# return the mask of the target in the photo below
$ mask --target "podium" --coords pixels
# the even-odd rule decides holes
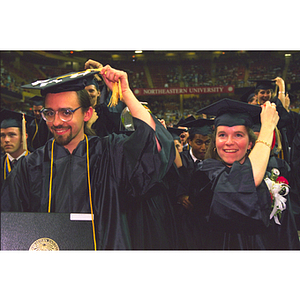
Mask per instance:
[[[59,250],[94,250],[92,228],[91,215],[89,214],[52,213],[27,213],[1,212],[1,250],[41,250],[39,251],[46,250],[50,251]]]

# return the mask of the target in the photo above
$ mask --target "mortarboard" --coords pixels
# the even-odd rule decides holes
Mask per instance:
[[[1,123],[0,127],[3,128],[15,127],[22,128],[22,122],[23,114],[15,111],[9,110],[2,108],[0,114],[0,123]],[[31,122],[34,118],[34,117],[24,114],[25,115],[25,119],[27,122]]]
[[[249,80],[250,82],[254,82],[256,83],[255,90],[260,89],[266,90],[270,89],[274,90],[276,85],[274,80]]]
[[[26,131],[26,121],[31,122],[34,118],[34,117],[21,113],[5,109],[2,109],[0,113],[0,127],[4,129],[6,129],[12,127],[16,127],[21,129],[23,145],[23,149],[27,151]],[[24,119],[23,120],[23,115],[24,115]]]
[[[28,100],[32,102],[32,105],[39,106],[44,106],[44,97],[39,96],[35,96],[31,98]]]
[[[260,132],[261,128],[261,123],[259,122],[254,124],[253,124],[251,128],[253,131],[254,132]]]
[[[177,126],[185,126],[185,123],[188,122],[195,120],[196,120],[194,116],[188,116],[190,117],[185,118],[187,119],[181,118],[179,121],[176,125]]]
[[[93,85],[95,86],[98,91],[99,89],[99,84],[97,80],[93,77],[88,77],[87,79],[86,86]]]
[[[243,94],[240,98],[241,101],[247,103],[248,103],[251,98],[255,96],[255,89],[256,88],[252,87],[251,88],[247,90],[247,92]]]
[[[179,138],[179,137],[182,132],[186,132],[188,130],[184,129],[175,127],[167,127],[167,129],[172,136],[174,140],[175,139]]]
[[[22,86],[22,88],[27,89],[36,89],[40,90],[42,96],[44,96],[48,93],[59,93],[69,91],[76,91],[83,90],[91,81],[94,75],[99,73],[99,70],[93,71],[92,68],[84,71],[78,72],[74,72],[55,77],[44,80],[38,80],[32,83],[28,84]]]
[[[257,123],[260,117],[261,108],[260,106],[252,105],[243,102],[225,98],[208,106],[197,111],[197,114],[201,114],[203,113],[208,115],[212,115],[216,116],[214,122],[216,127],[220,126],[220,125],[232,127],[232,126],[243,125],[251,127],[253,123]]]
[[[185,126],[189,128],[189,131],[190,135],[195,134],[200,134],[204,136],[211,134],[212,134],[213,130],[212,126],[214,125],[214,121],[213,119],[209,119],[199,118],[185,123]]]

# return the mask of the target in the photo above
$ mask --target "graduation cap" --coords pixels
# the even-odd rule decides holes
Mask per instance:
[[[243,125],[251,127],[255,123],[257,123],[260,117],[261,108],[260,106],[252,105],[243,102],[225,98],[208,106],[197,111],[197,114],[201,114],[203,113],[208,115],[212,115],[216,116],[214,120],[215,126],[217,127],[221,125],[230,127],[239,125]]]
[[[243,102],[247,103],[249,102],[251,98],[255,96],[255,89],[256,88],[252,87],[246,91],[241,97],[240,100]]]
[[[174,139],[178,139],[180,135],[182,132],[186,132],[188,130],[176,127],[167,127],[167,129],[171,134],[173,138]]]
[[[15,127],[22,128],[22,124],[23,114],[18,112],[2,108],[0,114],[0,123],[1,123],[0,127],[3,128]],[[28,122],[30,122],[35,118],[24,113],[25,119]]]
[[[35,96],[29,99],[32,103],[33,105],[38,106],[44,106],[44,97],[39,96]]]
[[[93,85],[95,86],[98,91],[100,87],[99,88],[99,84],[97,80],[93,77],[88,77],[87,79],[86,86]]]
[[[12,127],[16,127],[21,129],[22,135],[23,146],[24,150],[27,150],[26,133],[26,121],[31,122],[34,118],[34,117],[17,112],[5,109],[0,110],[0,127],[4,129],[6,129]]]
[[[177,124],[175,125],[178,126],[185,126],[185,123],[188,122],[195,120],[197,119],[193,116],[188,116],[190,117],[185,118],[187,119],[181,118]]]
[[[275,81],[273,80],[250,80],[250,82],[254,82],[256,83],[255,90],[259,89],[259,90],[261,89],[266,90],[270,89],[274,90],[276,86]]]
[[[186,125],[189,129],[189,134],[191,135],[196,134],[200,134],[204,136],[211,134],[212,134],[213,130],[214,121],[213,119],[209,119],[199,118],[185,123],[185,127]]]
[[[99,73],[99,70],[93,71],[92,69],[88,69],[80,72],[73,72],[69,73],[56,77],[44,80],[38,80],[32,83],[28,84],[22,86],[22,88],[27,89],[36,89],[40,90],[42,96],[44,96],[48,93],[59,93],[69,91],[76,91],[83,90],[90,83],[94,76],[94,75]]]

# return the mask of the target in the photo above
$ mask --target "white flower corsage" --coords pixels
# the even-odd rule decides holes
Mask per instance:
[[[289,193],[289,189],[288,180],[282,176],[279,176],[280,173],[278,169],[273,168],[270,174],[268,171],[264,179],[267,186],[270,192],[270,193],[272,200],[272,210],[270,216],[271,220],[273,216],[276,224],[281,225],[279,221],[282,211],[286,209],[286,201],[287,199],[283,196],[285,196]]]

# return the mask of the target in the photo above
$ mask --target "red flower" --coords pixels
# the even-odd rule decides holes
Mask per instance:
[[[278,176],[277,180],[276,178],[276,183],[283,183],[288,185],[289,183],[287,179],[282,176]]]

